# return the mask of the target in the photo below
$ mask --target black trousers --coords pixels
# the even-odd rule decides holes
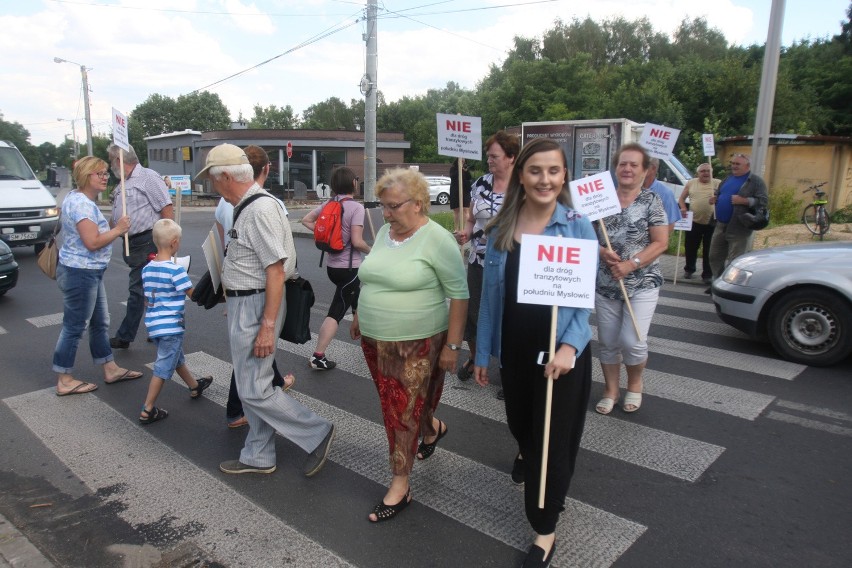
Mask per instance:
[[[592,371],[591,345],[587,347],[577,360],[573,370],[554,381],[553,388],[545,499],[544,509],[538,507],[544,424],[543,418],[546,399],[546,379],[543,375],[544,367],[537,364],[538,346],[532,345],[522,337],[503,337],[501,380],[503,385],[508,426],[520,449],[525,467],[525,510],[528,521],[537,534],[550,534],[554,532],[570,485],[583,431],[590,393]],[[503,333],[511,332],[510,326],[503,326]],[[506,349],[508,343],[513,349]]]
[[[697,254],[699,247],[703,247],[702,254],[702,278],[709,279],[713,277],[709,259],[709,251],[715,224],[705,224],[693,223],[691,231],[686,232],[685,239],[685,264],[684,271],[689,274],[696,272]]]
[[[226,407],[226,416],[229,421],[234,420],[243,416],[243,406],[238,394],[235,381],[235,374],[232,369],[229,391],[229,395]],[[274,359],[273,358],[272,368],[274,376],[272,383],[273,387],[284,388],[284,379],[280,372]]]

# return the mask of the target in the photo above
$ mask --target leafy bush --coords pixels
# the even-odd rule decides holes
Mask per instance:
[[[837,223],[852,223],[852,205],[849,205],[839,210],[834,212],[831,216],[831,221],[836,224]]]
[[[804,206],[797,196],[795,188],[787,186],[774,187],[769,193],[770,227],[799,223],[801,220],[801,214]]]

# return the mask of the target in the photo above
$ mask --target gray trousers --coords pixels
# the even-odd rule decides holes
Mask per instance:
[[[726,230],[728,224],[717,221],[711,242],[709,257],[713,278],[720,278],[726,266],[737,257],[751,250],[754,236],[754,231],[750,231],[747,235],[729,235]]]
[[[237,388],[250,429],[239,459],[242,463],[258,467],[269,467],[276,464],[276,457],[274,435],[276,431],[306,451],[311,452],[317,448],[331,429],[331,423],[315,413],[278,388],[272,386],[273,373],[272,368],[273,357],[258,358],[253,355],[254,342],[259,331],[265,302],[265,292],[248,296],[227,298],[228,325],[232,360]],[[282,306],[276,318],[276,329],[280,329],[285,306],[282,299]]]

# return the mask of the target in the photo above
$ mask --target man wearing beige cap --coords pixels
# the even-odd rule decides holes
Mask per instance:
[[[309,453],[304,469],[305,475],[312,476],[324,466],[334,435],[334,425],[305,407],[282,390],[272,386],[273,375],[272,364],[284,311],[285,265],[294,265],[295,249],[289,223],[277,201],[254,181],[253,169],[243,149],[230,144],[222,144],[211,149],[207,156],[205,167],[196,178],[208,178],[214,190],[235,207],[235,221],[231,230],[222,278],[227,304],[229,336],[237,388],[250,429],[239,459],[222,462],[219,469],[226,473],[272,473],[276,470],[275,430]]]

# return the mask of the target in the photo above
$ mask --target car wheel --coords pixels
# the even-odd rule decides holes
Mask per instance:
[[[440,205],[447,205],[449,202],[449,195],[446,193],[439,193],[436,199],[436,202]]]
[[[45,243],[38,243],[34,245],[34,251],[37,256],[45,247]]]
[[[816,288],[805,288],[792,291],[784,295],[772,306],[768,323],[767,335],[774,349],[784,358],[799,363],[815,366],[828,366],[839,362],[852,353],[852,309],[847,300],[832,292]]]

